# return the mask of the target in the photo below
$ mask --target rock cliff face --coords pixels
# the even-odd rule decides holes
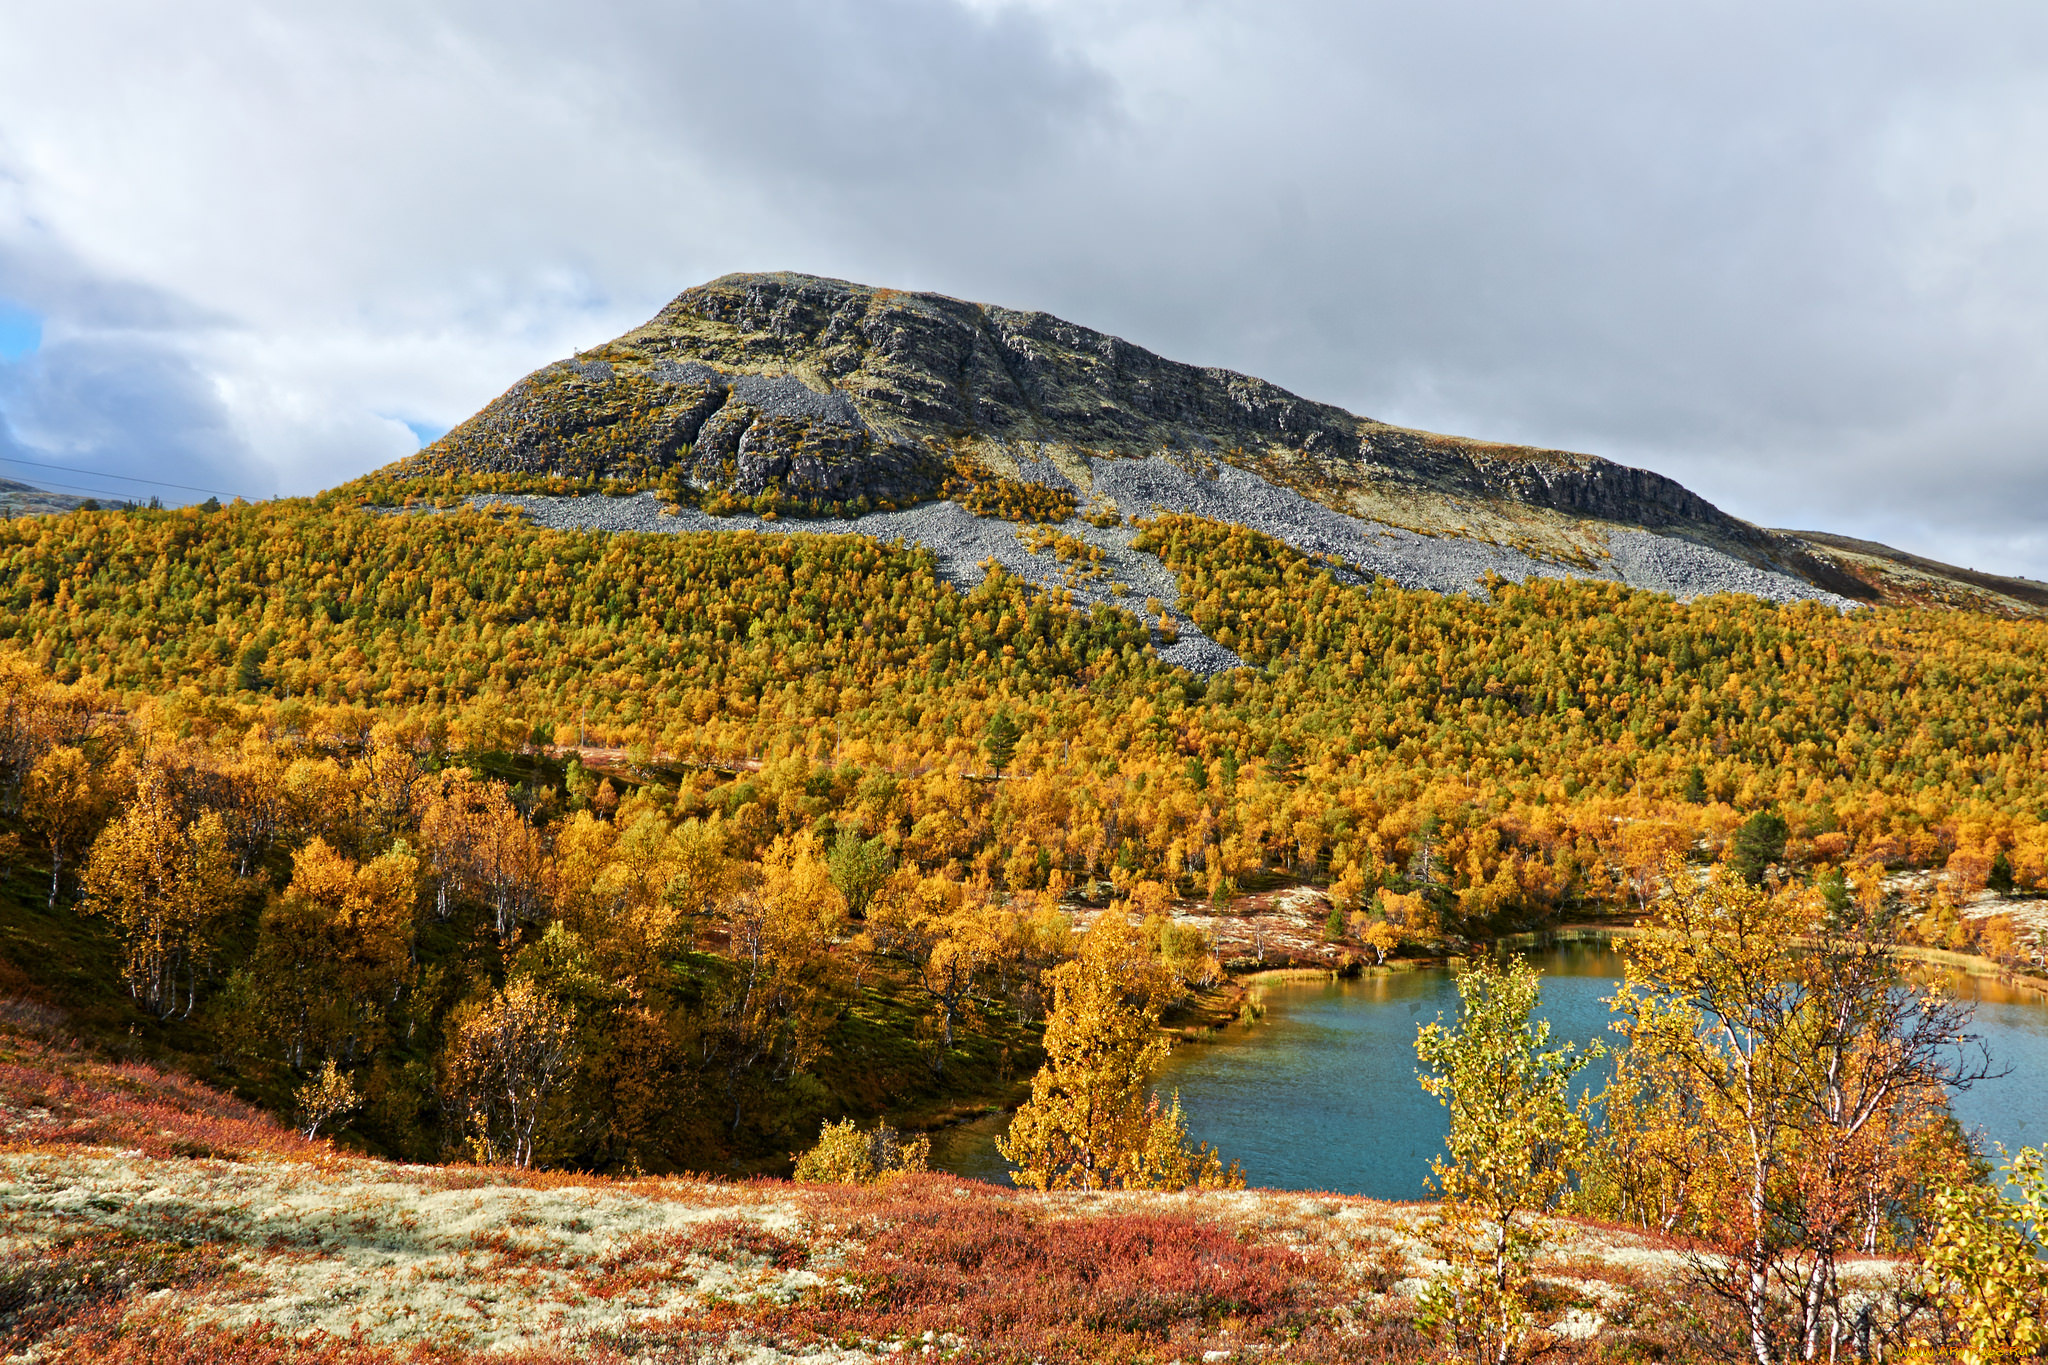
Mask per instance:
[[[932,495],[942,483],[945,462],[913,442],[878,440],[845,392],[814,389],[795,376],[722,371],[702,362],[659,359],[660,349],[621,343],[600,348],[606,358],[565,360],[538,371],[400,467],[401,472],[457,472],[648,478],[676,472],[695,485],[752,497],[774,487],[796,497],[849,502],[864,496],[874,501],[913,502]]]
[[[1173,362],[1119,339],[1052,316],[795,274],[730,275],[683,292],[648,324],[596,350],[538,371],[393,473],[459,471],[676,478],[748,499],[766,492],[836,504],[903,505],[935,496],[955,468],[1010,474],[1050,463],[1087,494],[1089,459],[1164,455],[1196,472],[1222,462],[1256,472],[1337,510],[1434,534],[1472,535],[1567,559],[1600,553],[1600,523],[1673,533],[1856,597],[1870,589],[1792,543],[1729,516],[1670,479],[1588,455],[1470,441],[1388,426],[1234,372]]]

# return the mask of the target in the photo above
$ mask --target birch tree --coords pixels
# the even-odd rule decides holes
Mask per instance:
[[[1838,1274],[1843,1257],[1879,1247],[1894,1223],[1906,1223],[1946,1131],[1946,1095],[1992,1073],[1988,1058],[1970,1029],[1971,1009],[1904,976],[1895,923],[1880,902],[1829,902],[1810,890],[1766,890],[1726,867],[1700,883],[1674,870],[1646,935],[1623,943],[1627,978],[1614,1001],[1635,1092],[1627,1098],[1643,1140],[1633,1155],[1664,1164],[1664,1190],[1685,1205],[1676,1223],[1709,1247],[1689,1262],[1697,1287],[1733,1307],[1742,1325],[1742,1354],[1760,1365],[1825,1358],[1862,1347],[1887,1330],[1870,1298],[1844,1294]]]
[[[190,823],[182,821],[163,769],[150,766],[140,775],[134,799],[97,837],[84,868],[85,910],[113,921],[123,950],[123,976],[133,996],[160,1019],[176,1012],[180,974],[184,975],[185,1015],[194,1007],[198,974],[235,889],[232,857],[221,817],[209,811]]]
[[[1447,1153],[1432,1162],[1432,1179],[1444,1203],[1431,1233],[1450,1268],[1429,1286],[1422,1299],[1422,1321],[1470,1360],[1500,1364],[1514,1359],[1533,1327],[1527,1300],[1531,1263],[1546,1241],[1546,1221],[1560,1208],[1588,1147],[1587,1123],[1569,1097],[1571,1081],[1594,1056],[1569,1044],[1552,1048],[1549,1023],[1532,1019],[1539,992],[1537,972],[1517,958],[1502,966],[1485,960],[1459,973],[1460,1015],[1454,1027],[1440,1020],[1419,1029],[1415,1050],[1427,1069],[1420,1084],[1450,1110]]]
[[[291,884],[267,906],[260,922],[256,960],[259,987],[274,1026],[282,1033],[287,1057],[294,1067],[307,1067],[309,1048],[315,1056],[353,1058],[381,1041],[383,1013],[412,978],[418,863],[403,842],[360,867],[316,837],[295,854]]]
[[[1189,1145],[1177,1096],[1166,1106],[1148,1093],[1150,1075],[1167,1053],[1155,1023],[1166,983],[1146,953],[1142,935],[1119,909],[1101,915],[1080,944],[1077,958],[1045,973],[1054,1000],[1045,1035],[1046,1061],[1033,1080],[1031,1098],[1017,1114],[997,1150],[1014,1166],[1017,1183],[1034,1189],[1233,1188],[1243,1186],[1243,1173],[1205,1145]]]
[[[443,1063],[443,1090],[470,1155],[481,1163],[531,1167],[547,1135],[545,1125],[555,1101],[564,1093],[580,1060],[573,1013],[530,978],[518,977],[487,1000],[458,1014],[452,1021],[451,1038]]]
[[[48,905],[54,910],[59,895],[62,871],[104,812],[111,784],[81,749],[67,745],[51,748],[32,765],[23,789],[23,810],[40,834],[50,862]]]

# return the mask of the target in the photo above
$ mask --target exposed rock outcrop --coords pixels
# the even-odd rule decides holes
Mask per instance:
[[[1165,455],[1193,471],[1234,464],[1341,511],[1435,535],[1466,535],[1570,560],[1604,552],[1604,527],[1646,528],[1691,539],[1852,597],[1870,597],[1870,587],[1790,542],[1727,515],[1671,479],[1584,454],[1468,441],[1377,423],[1233,371],[1184,364],[1055,316],[779,272],[728,276],[683,292],[646,325],[583,356],[542,369],[393,472],[457,471],[676,478],[748,499],[766,492],[833,504],[906,505],[938,494],[955,459],[1005,475],[1049,462],[1087,494],[1092,460]]]
[[[944,463],[908,442],[877,442],[854,404],[842,392],[814,390],[795,377],[723,372],[700,362],[654,361],[637,352],[608,361],[564,360],[531,375],[405,465],[420,470],[643,478],[674,470],[701,489],[716,487],[747,498],[776,487],[792,496],[830,501],[916,501],[938,490]]]
[[[84,496],[56,493],[10,479],[0,478],[0,517],[8,517],[64,513],[76,509],[91,499]]]

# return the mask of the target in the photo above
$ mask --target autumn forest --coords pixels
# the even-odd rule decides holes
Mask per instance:
[[[2048,626],[1960,613],[1668,598],[1587,581],[1491,582],[1471,596],[1401,590],[1236,526],[1162,513],[1138,537],[1179,579],[1182,601],[1085,611],[990,568],[971,591],[944,583],[929,553],[847,535],[612,535],[535,529],[506,508],[389,507],[363,484],[304,501],[175,510],[86,511],[0,523],[0,811],[8,869],[0,988],[63,1003],[95,1038],[246,1096],[302,1129],[381,1156],[615,1172],[789,1172],[865,1177],[924,1159],[896,1130],[1025,1102],[1006,1149],[1031,1184],[1178,1188],[1242,1182],[1157,1098],[1122,1113],[1115,1156],[1074,1137],[1061,1068],[1107,1046],[1135,1096],[1160,1052],[1154,1026],[1226,991],[1230,963],[1176,908],[1229,913],[1254,889],[1303,884],[1322,892],[1346,969],[1472,953],[1488,939],[1576,920],[1695,912],[1701,895],[1780,945],[1847,907],[1884,905],[1887,875],[1936,872],[1879,937],[2037,969],[2043,946],[2008,917],[1964,914],[1973,892],[2029,893],[2048,885]],[[1615,1091],[1602,1157],[1587,1149],[1568,1185],[1601,1216],[1668,1230],[1700,1199],[1659,1176],[1657,1110],[1685,1056],[1649,1001],[1708,968],[1644,956],[1636,1111]],[[1939,1076],[1925,1072],[1893,1119],[1932,1155],[1842,1237],[1905,1238],[1967,1154],[1940,1136]],[[1250,666],[1203,679],[1160,662],[1178,611]],[[1528,1022],[1513,977],[1470,982],[1468,1044],[1495,1011],[1498,1048]],[[1439,1037],[1431,1060],[1457,1125],[1456,1074],[1474,1055]],[[1576,1065],[1553,1053],[1535,1090],[1557,1100]],[[1685,869],[1719,868],[1696,893]]]

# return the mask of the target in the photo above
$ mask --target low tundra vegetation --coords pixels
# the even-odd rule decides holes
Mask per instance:
[[[71,1362],[503,1361],[880,1360],[908,1353],[970,1362],[1294,1358],[1312,1361],[1435,1360],[1404,1287],[1429,1265],[1420,1211],[1350,1199],[1222,1191],[1021,1193],[913,1171],[865,1184],[716,1183],[676,1178],[625,1180],[498,1168],[410,1168],[350,1157],[156,1160],[115,1148],[15,1149],[0,1159],[0,1350]],[[1642,1259],[1669,1261],[1669,1253],[1647,1240],[1616,1234],[1550,1266],[1543,1311],[1595,1310],[1633,1292]],[[1562,1359],[1622,1358],[1568,1340]]]
[[[1575,1102],[1571,1085],[1588,1058],[1537,1020],[1538,983],[1525,965],[1476,961],[1461,975],[1459,1015],[1420,1029],[1423,1080],[1452,1113],[1433,1206],[1242,1190],[1168,1124],[1181,1165],[1160,1181],[1157,1103],[1140,1106],[1128,1070],[1143,1041],[1142,931],[1126,917],[1101,919],[1055,976],[1054,1034],[1045,1091],[1065,1097],[1011,1145],[1028,1178],[1042,1145],[1068,1157],[1016,1192],[919,1171],[922,1153],[889,1130],[834,1123],[799,1163],[800,1183],[604,1178],[498,1167],[400,1167],[344,1156],[196,1086],[101,1063],[31,1032],[50,1020],[17,1009],[4,1095],[10,1141],[0,1156],[0,1245],[25,1270],[0,1280],[1,1343],[44,1360],[464,1360],[878,1358],[909,1350],[963,1360],[1056,1361],[1290,1358],[1313,1361],[1955,1360],[1977,1365],[2038,1359],[2048,1312],[2038,1241],[2048,1188],[2032,1150],[1989,1176],[1945,1118],[1946,1093],[1984,1073],[1970,1054],[1967,1013],[1903,976],[1883,912],[1796,887],[1758,888],[1729,871],[1678,881],[1644,936],[1625,941],[1629,977],[1617,999],[1619,1063],[1603,1090]],[[176,1131],[237,1121],[241,1145],[196,1149]],[[65,1093],[93,1098],[103,1126],[58,1128]],[[106,1145],[163,1123],[162,1156]]]

